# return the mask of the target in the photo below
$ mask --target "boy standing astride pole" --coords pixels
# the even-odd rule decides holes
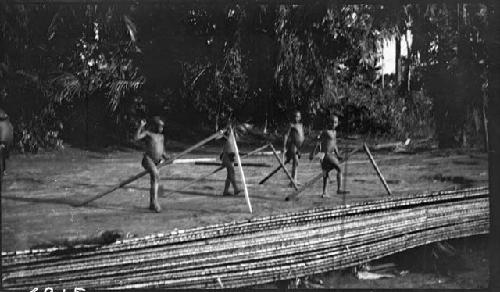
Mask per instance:
[[[284,158],[284,165],[292,160],[292,176],[294,181],[298,184],[297,179],[297,173],[298,161],[301,155],[300,153],[300,149],[305,139],[304,134],[303,125],[301,122],[301,112],[295,109],[293,119],[295,120],[290,124],[290,126],[284,137],[284,144],[283,148]]]
[[[318,140],[315,147],[311,153],[310,152],[309,160],[312,160],[319,145],[321,154],[320,159],[323,175],[323,190],[322,197],[329,197],[326,193],[327,184],[330,171],[334,169],[337,171],[337,194],[346,194],[350,192],[341,190],[342,176],[342,172],[339,161],[340,155],[337,145],[336,136],[336,129],[339,123],[337,115],[333,115],[333,120],[331,124],[325,129],[321,133],[317,138]]]
[[[224,135],[225,141],[222,152],[220,158],[227,171],[227,176],[225,181],[225,185],[223,193],[223,196],[227,196],[232,194],[228,191],[231,184],[232,184],[234,191],[234,195],[238,195],[241,191],[237,185],[235,178],[235,168],[234,170],[235,154],[236,150],[234,146],[235,142],[234,139],[235,137],[231,126],[229,126]]]
[[[159,174],[157,166],[161,161],[163,159],[168,159],[165,153],[163,129],[164,123],[159,116],[155,116],[153,120],[155,124],[155,133],[144,129],[146,122],[145,120],[141,120],[140,125],[136,133],[135,138],[137,140],[145,140],[146,149],[142,161],[142,165],[146,171],[150,174],[150,209],[158,213],[162,210],[158,202]]]

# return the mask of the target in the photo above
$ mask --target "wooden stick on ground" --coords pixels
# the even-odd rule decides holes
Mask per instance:
[[[242,166],[253,167],[270,167],[271,165],[267,163],[249,162],[242,162]],[[207,162],[199,161],[201,162],[196,162],[193,164],[197,165],[216,166],[222,166],[222,164],[218,162]],[[237,163],[234,163],[235,166],[237,166]]]
[[[172,164],[172,162],[190,152],[198,148],[212,140],[217,138],[223,135],[223,131],[221,130],[192,146],[180,153],[175,155],[171,158],[161,163],[157,167],[158,169],[166,165]],[[138,174],[131,177],[123,181],[109,189],[89,199],[78,205],[79,206],[83,206],[112,192],[134,181],[147,174],[147,171],[143,171]]]
[[[298,191],[298,187],[296,184],[294,180],[284,165],[283,161],[281,159],[277,153],[275,149],[271,143],[270,146],[272,150],[274,155],[280,164],[281,167],[284,171],[287,176],[291,182],[296,191],[297,189]]]
[[[259,180],[259,184],[263,184],[270,178],[280,170],[282,166],[281,165],[281,164],[277,167],[264,178],[260,181]]]
[[[215,162],[216,160],[216,158],[189,158],[185,159],[178,159],[174,160],[172,164],[183,164],[194,163],[205,162],[203,163],[210,162]]]
[[[250,213],[253,213],[252,208],[249,196],[245,178],[242,166],[238,148],[235,137],[234,136],[234,132],[231,130],[230,136],[231,135],[233,136],[232,138],[235,150],[235,155],[238,166],[240,172],[242,183],[244,188],[244,192],[246,201],[249,208]]]
[[[368,147],[366,143],[364,143],[363,147],[368,157],[378,176],[382,183],[388,194],[388,195],[392,195],[392,194],[386,181],[381,172],[379,168],[374,160],[373,156],[372,156]]]
[[[291,199],[297,199],[299,194],[300,194],[305,190],[313,185],[321,178],[322,178],[322,173],[319,174],[315,176],[303,185],[300,190],[296,191],[289,195],[285,198],[285,201],[289,201]],[[358,146],[345,156],[344,161],[340,164],[342,164],[346,163],[349,157],[357,152],[363,148],[363,146]]]
[[[167,194],[170,194],[184,190],[190,186],[204,179],[205,179],[211,175],[216,173],[225,168],[224,166],[221,166],[209,173],[201,176],[189,182],[180,188],[176,190],[170,192]],[[269,146],[269,144],[267,144],[254,150],[242,156],[243,157],[247,157],[253,155],[253,154],[263,150]]]

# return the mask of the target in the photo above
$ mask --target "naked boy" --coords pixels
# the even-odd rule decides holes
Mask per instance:
[[[292,176],[294,181],[298,184],[297,179],[297,174],[298,162],[300,158],[300,149],[305,139],[304,134],[303,125],[301,121],[301,114],[297,109],[293,115],[294,121],[290,125],[287,132],[284,136],[284,142],[283,149],[285,164],[292,161]]]
[[[323,173],[323,190],[322,197],[327,197],[328,196],[326,191],[328,182],[329,172],[334,169],[337,171],[337,194],[345,194],[349,192],[341,190],[342,176],[342,171],[340,167],[340,154],[337,146],[336,135],[336,129],[338,125],[338,116],[334,115],[332,121],[330,125],[324,129],[318,137],[318,141],[314,149],[310,154],[309,159],[312,160],[318,147],[321,153],[320,158],[321,166]]]
[[[145,140],[145,152],[142,161],[142,165],[146,171],[150,174],[150,209],[160,213],[161,208],[158,202],[159,174],[157,166],[161,161],[163,159],[168,159],[165,153],[163,129],[164,123],[159,117],[155,116],[153,119],[155,128],[153,132],[144,129],[147,121],[142,120],[135,136],[136,140]]]

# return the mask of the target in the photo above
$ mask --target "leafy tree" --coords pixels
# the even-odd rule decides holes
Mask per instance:
[[[18,94],[14,88],[20,89],[19,78],[30,85],[30,95],[42,97],[38,105],[31,107],[36,111],[40,111],[38,115],[26,113],[19,115],[27,117],[32,116],[35,120],[27,118],[28,122],[21,120],[15,123],[22,130],[18,132],[26,136],[22,143],[40,144],[42,146],[50,146],[52,140],[46,138],[47,134],[55,131],[53,126],[46,124],[50,121],[58,126],[57,131],[63,130],[62,123],[68,123],[68,132],[86,133],[88,138],[89,132],[98,130],[92,128],[92,118],[102,121],[96,112],[89,113],[89,103],[95,102],[98,109],[103,102],[107,111],[100,114],[113,119],[103,121],[110,127],[117,129],[119,125],[128,126],[123,121],[133,107],[134,102],[131,93],[135,92],[146,82],[134,63],[135,55],[139,50],[136,44],[137,30],[130,17],[123,10],[111,5],[62,6],[40,5],[5,5],[2,10],[7,19],[15,21],[3,24],[2,34],[6,39],[11,40],[3,65],[7,63],[9,88],[8,98],[12,99]],[[22,61],[10,64],[10,58]],[[24,62],[20,55],[25,55]],[[130,41],[123,41],[128,37]],[[85,107],[87,112],[83,113]]]

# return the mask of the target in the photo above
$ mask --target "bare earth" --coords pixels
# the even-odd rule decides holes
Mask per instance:
[[[162,168],[160,172],[164,193],[160,198],[163,213],[157,214],[147,210],[149,202],[149,177],[144,177],[122,189],[95,201],[84,207],[73,207],[78,203],[141,171],[141,153],[136,151],[103,153],[67,148],[63,151],[33,155],[12,155],[7,165],[7,172],[2,185],[2,251],[20,250],[70,239],[84,238],[108,230],[118,230],[138,236],[178,229],[183,229],[249,218],[322,206],[333,206],[380,199],[387,195],[365,153],[357,153],[349,159],[347,170],[347,189],[351,192],[344,197],[336,194],[335,172],[331,174],[330,198],[321,199],[321,180],[308,190],[302,193],[298,202],[285,202],[284,198],[293,191],[284,172],[280,171],[262,186],[258,182],[278,164],[273,156],[261,156],[243,159],[243,161],[271,163],[273,167],[248,167],[244,169],[254,213],[250,214],[243,196],[221,197],[226,174],[224,170],[182,192],[169,193],[195,178],[211,171],[216,166],[199,166],[192,164],[175,164]],[[372,152],[394,195],[446,189],[454,186],[463,187],[486,185],[488,181],[488,163],[486,154],[474,151],[464,152],[451,151],[445,152],[430,151],[416,154],[407,154]],[[298,180],[303,184],[320,172],[319,161],[309,162],[305,153],[300,162]],[[218,157],[219,149],[207,147],[201,150],[205,153],[191,154],[184,158]],[[347,287],[361,287],[344,279],[335,281],[338,288],[339,281]],[[375,282],[375,287],[392,286]],[[246,152],[252,149],[239,149]]]

